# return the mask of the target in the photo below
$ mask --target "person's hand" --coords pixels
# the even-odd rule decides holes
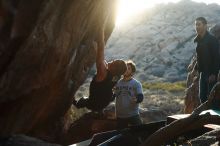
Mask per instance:
[[[215,90],[211,90],[211,91],[208,97],[208,102],[212,103],[212,102],[215,97]]]
[[[216,81],[216,76],[214,75],[210,75],[209,78],[209,83]]]
[[[191,116],[198,116],[201,112],[196,109],[191,113]]]
[[[92,44],[97,54],[97,42],[95,41],[94,40]]]
[[[194,110],[189,116],[194,119],[197,119],[199,116],[200,112]]]
[[[200,107],[195,108],[191,114],[191,116],[199,116],[200,112],[201,114],[202,108],[201,107],[202,105],[198,106]],[[205,106],[203,106],[203,107],[204,107]]]
[[[217,81],[220,82],[220,72],[219,70]]]
[[[104,28],[100,28],[97,33],[96,41],[98,44],[99,46],[99,43],[103,43],[105,38],[103,37],[105,36],[104,33],[105,35]]]
[[[136,97],[132,97],[131,102],[133,103],[131,104],[136,104],[137,102],[137,98]]]

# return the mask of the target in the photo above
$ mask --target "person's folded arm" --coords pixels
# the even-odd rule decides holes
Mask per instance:
[[[143,101],[144,95],[142,94],[138,94],[136,98],[137,98],[136,104],[137,103],[141,103]]]

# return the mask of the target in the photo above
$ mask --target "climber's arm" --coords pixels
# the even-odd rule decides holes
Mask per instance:
[[[97,40],[97,47],[96,60],[96,64],[97,72],[96,81],[101,81],[106,77],[107,73],[107,64],[105,60],[104,59],[104,49],[105,45],[104,38],[104,28],[101,28],[101,29],[98,35]]]

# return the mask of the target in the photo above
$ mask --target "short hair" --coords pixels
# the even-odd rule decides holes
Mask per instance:
[[[128,60],[127,62],[126,60],[127,66],[130,65],[133,73],[137,72],[136,71],[136,67],[135,63],[131,60]]]
[[[207,24],[207,20],[203,17],[200,17],[196,18],[196,21],[200,21],[204,24]]]
[[[121,75],[125,73],[127,69],[127,65],[125,61],[121,59],[117,59],[115,60],[114,61],[114,65],[116,69],[117,67],[116,74],[117,75]]]

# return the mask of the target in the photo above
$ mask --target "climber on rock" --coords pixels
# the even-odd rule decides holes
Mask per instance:
[[[120,78],[122,74],[124,74],[127,69],[127,67],[126,62],[120,59],[114,60],[110,62],[106,62],[104,58],[104,48],[105,44],[104,39],[104,28],[102,28],[99,34],[95,43],[94,42],[94,46],[96,49],[96,66],[97,72],[95,76],[93,78],[90,84],[89,93],[89,97],[87,98],[82,97],[77,102],[74,98],[73,103],[74,106],[78,108],[83,108],[85,107],[93,111],[101,112],[110,102],[114,100],[113,93],[112,89]]]

